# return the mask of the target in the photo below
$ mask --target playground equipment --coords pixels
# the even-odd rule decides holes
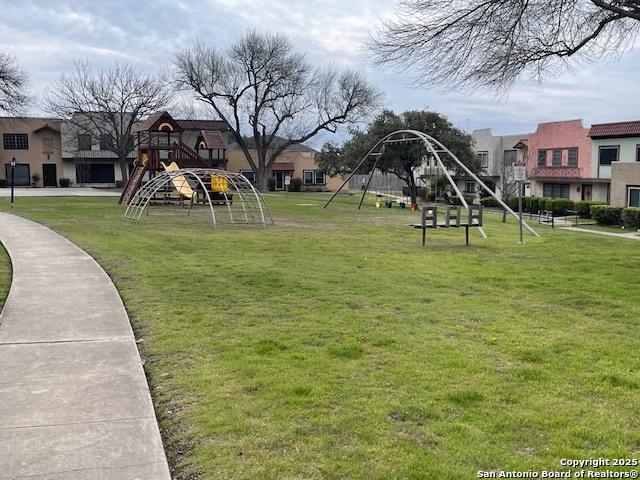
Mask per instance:
[[[483,222],[483,211],[481,205],[472,205],[465,211],[466,215],[463,215],[462,206],[445,206],[445,215],[443,221],[439,219],[437,206],[426,206],[422,208],[421,224],[412,224],[411,227],[422,229],[422,247],[426,246],[426,233],[427,229],[449,228],[465,228],[465,244],[469,246],[469,228],[475,227],[482,228]]]
[[[129,203],[124,215],[124,220],[139,222],[145,210],[148,214],[150,205],[164,201],[156,195],[168,187],[178,192],[190,200],[188,214],[191,215],[193,207],[201,204],[208,208],[213,226],[225,223],[238,224],[254,224],[265,225],[273,223],[271,214],[262,197],[247,178],[240,174],[212,168],[194,169],[176,169],[169,166],[165,171],[155,176],[137,190]]]
[[[183,197],[192,200],[194,196],[194,192],[190,185],[186,180],[186,178],[182,175],[175,175],[171,180],[174,187],[179,194]],[[164,162],[160,162],[161,164],[167,172],[176,172],[180,170],[175,162],[171,162],[171,164],[167,166]]]
[[[167,111],[152,114],[135,128],[137,139],[138,158],[121,195],[119,203],[128,205],[141,186],[145,177],[150,179],[167,168],[211,168],[217,165],[224,168],[226,164],[225,151],[223,148],[222,158],[219,158],[220,147],[224,147],[222,139],[219,132],[201,132],[197,145],[198,152],[186,145],[182,140],[184,129],[171,116]],[[208,152],[208,158],[204,159],[199,152]],[[218,143],[214,143],[214,137],[218,137]],[[215,160],[212,152],[216,151]]]
[[[419,143],[423,145],[427,153],[423,161],[422,171],[428,174],[434,169],[437,177],[440,172],[445,176],[460,202],[462,208],[471,218],[472,210],[442,160],[441,155],[456,166],[470,177],[489,195],[496,199],[499,205],[517,220],[520,221],[519,215],[506,204],[479,178],[444,145],[433,137],[423,132],[412,130],[399,130],[384,137],[375,144],[338,189],[325,204],[323,208],[327,208],[344,187],[366,162],[373,158],[373,164],[367,181],[362,191],[362,195],[358,207],[361,208],[380,159],[385,154],[385,145],[404,143]],[[523,226],[534,236],[540,236],[533,228],[523,221]],[[487,238],[481,223],[477,228],[483,237]],[[431,162],[435,161],[435,169]]]

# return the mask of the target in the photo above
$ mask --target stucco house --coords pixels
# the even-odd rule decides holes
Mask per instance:
[[[28,186],[32,184],[33,175],[37,175],[41,179],[35,183],[39,186],[56,186],[63,175],[63,165],[61,156],[60,123],[59,119],[44,117],[0,117],[0,134],[2,138],[0,145],[0,179],[10,181],[10,162],[12,158],[16,158],[16,166],[14,172],[15,186]]]
[[[611,205],[621,207],[640,207],[640,121],[627,121],[621,122],[598,124],[593,124],[589,132],[592,143],[592,155],[591,176],[610,183],[610,193],[609,198]]]
[[[509,181],[503,182],[504,177],[510,178],[513,163],[525,161],[527,153],[526,148],[520,148],[526,141],[528,134],[516,134],[500,136],[492,133],[491,128],[474,130],[472,134],[474,141],[474,150],[482,163],[483,169],[480,176],[484,183],[498,193]],[[473,194],[477,192],[478,187],[470,177],[456,177],[457,186],[466,194]]]
[[[609,201],[609,179],[593,175],[592,164],[592,147],[588,129],[582,125],[582,120],[574,120],[540,123],[535,132],[528,136],[527,174],[531,184],[531,195],[558,198],[567,198],[575,201],[586,200]]]

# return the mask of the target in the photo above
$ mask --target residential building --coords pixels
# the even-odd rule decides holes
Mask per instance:
[[[596,200],[609,201],[609,179],[599,177],[593,174],[592,167],[592,147],[588,128],[583,127],[581,120],[570,120],[545,123],[540,123],[535,132],[528,136],[527,174],[531,185],[531,194],[540,197],[567,198],[575,201],[584,200]]]
[[[0,146],[0,179],[10,181],[11,177],[10,162],[12,158],[16,159],[14,177],[16,186],[30,186],[33,182],[34,175],[39,177],[36,186],[58,186],[59,179],[62,175],[63,167],[61,156],[60,129],[60,121],[54,118],[38,117],[0,117],[0,132],[2,139]]]
[[[492,190],[500,194],[503,189],[513,190],[512,167],[514,163],[526,161],[527,148],[520,148],[526,143],[528,134],[518,134],[501,136],[493,135],[491,128],[474,130],[472,134],[475,143],[474,150],[482,163],[483,169],[479,178]],[[469,195],[478,193],[478,187],[471,177],[465,176],[458,176],[454,178],[462,192]],[[516,193],[512,190],[511,194]]]
[[[115,187],[121,184],[123,179],[118,157],[110,148],[111,138],[106,127],[102,128],[78,127],[82,122],[82,115],[77,112],[71,120],[61,120],[62,159],[64,171],[63,177],[69,180],[71,186]],[[132,166],[137,154],[133,148],[128,158],[129,165]],[[101,133],[89,133],[98,129]]]
[[[598,124],[593,124],[589,132],[592,143],[592,155],[591,176],[603,181],[610,182],[610,205],[621,207],[633,206],[640,207],[640,121],[621,122]]]

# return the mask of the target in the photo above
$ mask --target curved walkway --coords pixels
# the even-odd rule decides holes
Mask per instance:
[[[28,220],[6,213],[0,213],[0,238],[13,262],[13,281],[0,320],[0,479],[94,480],[171,480],[145,376],[128,317],[118,293],[108,276],[89,255],[50,229]]]

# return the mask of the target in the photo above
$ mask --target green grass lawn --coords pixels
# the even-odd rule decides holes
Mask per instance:
[[[487,215],[487,241],[473,231],[471,247],[465,247],[463,230],[430,232],[428,249],[420,248],[420,232],[407,227],[418,215],[407,210],[367,208],[357,213],[352,198],[342,198],[332,209],[322,210],[323,194],[266,195],[276,223],[270,227],[222,227],[214,231],[203,216],[186,217],[181,210],[169,206],[131,225],[121,222],[122,210],[113,199],[19,199],[14,212],[47,224],[91,253],[111,275],[124,300],[139,340],[169,456],[177,478],[232,479],[471,479],[479,469],[558,469],[560,458],[623,457],[640,454],[640,362],[638,281],[640,244],[632,241],[541,228],[542,238],[527,237],[527,245],[518,245],[516,223],[501,224],[497,215]]]
[[[0,243],[0,310],[2,309],[8,293],[11,281],[11,265],[10,260],[4,247]]]

